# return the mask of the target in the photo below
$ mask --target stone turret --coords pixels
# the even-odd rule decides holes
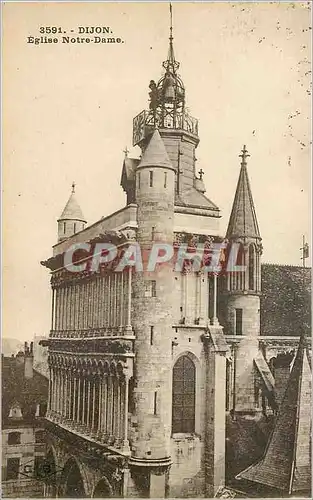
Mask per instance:
[[[171,375],[172,365],[171,355],[172,321],[173,275],[171,264],[161,264],[149,273],[146,269],[147,259],[153,242],[173,243],[174,203],[174,187],[175,177],[173,168],[158,130],[154,130],[136,171],[136,202],[138,206],[138,225],[137,240],[142,250],[144,272],[134,272],[133,283],[133,309],[132,314],[135,337],[136,367],[135,410],[136,428],[132,441],[132,457],[130,463],[134,469],[144,467],[150,484],[149,497],[164,497],[166,489],[167,477],[166,471],[170,464],[171,407]]]
[[[78,203],[75,194],[75,184],[73,181],[72,187],[72,191],[68,201],[58,221],[58,243],[66,239],[80,231],[84,229],[86,224],[86,221],[79,204]]]
[[[260,303],[261,281],[261,256],[262,250],[261,239],[247,169],[247,159],[249,155],[244,145],[241,155],[241,167],[226,237],[230,244],[235,244],[239,245],[238,261],[234,264],[245,266],[245,271],[229,272],[226,277],[224,289],[224,325],[226,334],[242,336],[242,339],[238,345],[236,353],[236,398],[234,410],[244,413],[254,412],[259,403],[255,399],[254,360],[258,354],[258,337],[260,333]]]
[[[246,266],[246,270],[242,272],[229,273],[227,277],[226,291],[228,295],[227,304],[227,324],[226,329],[228,334],[239,335],[259,335],[260,325],[260,316],[259,312],[260,306],[261,276],[261,258],[262,249],[261,240],[252,194],[247,169],[247,157],[250,156],[244,146],[240,156],[242,159],[240,173],[230,218],[226,235],[227,240],[232,244],[234,243],[239,244],[239,252],[240,264]]]

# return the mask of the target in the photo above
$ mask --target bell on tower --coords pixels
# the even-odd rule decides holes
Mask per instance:
[[[162,129],[172,129],[185,131],[193,135],[198,139],[198,120],[190,116],[185,107],[185,90],[183,82],[177,72],[180,66],[179,62],[175,59],[173,43],[173,34],[172,7],[170,4],[170,26],[169,47],[167,59],[162,63],[164,73],[157,83],[153,80],[150,81],[149,88],[149,111],[144,110],[133,119],[133,146],[140,144],[142,140],[152,133],[155,128]]]

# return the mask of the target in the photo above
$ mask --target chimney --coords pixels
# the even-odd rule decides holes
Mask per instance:
[[[25,342],[24,347],[24,373],[25,379],[29,379],[33,378],[33,342],[30,343],[30,349],[28,346],[27,342]]]

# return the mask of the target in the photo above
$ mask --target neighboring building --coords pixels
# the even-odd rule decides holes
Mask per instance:
[[[43,421],[47,409],[48,387],[48,379],[36,372],[33,368],[33,347],[31,342],[30,349],[26,342],[24,351],[19,351],[17,355],[9,358],[2,356],[2,493],[3,497],[42,497],[44,493],[44,482],[37,479],[45,457],[45,433]]]
[[[288,321],[283,300],[272,301],[275,273],[285,280],[282,266],[261,266],[262,244],[247,171],[247,149],[242,149],[239,179],[226,237],[229,243],[238,244],[241,263],[248,264],[245,272],[214,275],[194,271],[186,264],[182,271],[173,271],[172,264],[163,264],[150,274],[145,267],[148,252],[154,242],[168,243],[178,249],[179,243],[186,243],[191,250],[201,241],[209,250],[211,243],[224,240],[219,230],[220,212],[216,204],[206,196],[202,170],[196,173],[196,151],[199,141],[197,120],[187,113],[184,85],[177,72],[179,65],[174,56],[173,39],[171,34],[168,58],[163,64],[164,74],[158,82],[150,81],[150,108],[133,118],[133,144],[141,146],[141,159],[125,157],[122,169],[121,183],[127,198],[125,207],[87,227],[73,188],[70,198],[58,222],[58,242],[53,248],[53,257],[42,263],[52,271],[52,321],[49,339],[41,342],[49,348],[50,394],[46,420],[47,436],[47,457],[52,467],[62,471],[46,489],[46,496],[104,497],[113,496],[136,497],[212,497],[225,482],[225,457],[232,447],[233,461],[246,466],[263,453],[266,439],[256,444],[256,428],[276,413],[284,391],[301,330],[305,327],[302,315],[294,322]],[[76,251],[76,260],[89,260],[96,243],[117,244],[120,257],[130,245],[138,243],[143,251],[144,272],[137,272],[128,267],[116,273],[113,265],[72,273],[65,268],[64,255],[73,244],[90,243],[91,252]],[[288,279],[297,290],[300,285],[293,278],[303,272],[296,268],[288,268]],[[278,327],[279,318],[284,318],[285,331]],[[287,307],[297,309],[297,303],[291,300]]]
[[[48,378],[49,378],[48,358],[48,349],[40,344],[41,341],[46,339],[46,337],[44,336],[34,335],[33,345],[34,365],[34,369],[39,373],[43,375]]]

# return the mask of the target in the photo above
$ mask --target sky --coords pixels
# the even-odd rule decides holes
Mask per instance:
[[[39,264],[51,255],[51,246],[57,242],[57,222],[70,194],[72,181],[76,181],[76,194],[89,224],[125,206],[125,195],[119,185],[125,145],[130,149],[129,156],[138,157],[140,151],[132,146],[132,118],[148,106],[149,82],[160,78],[168,47],[169,25],[169,7],[167,3],[6,3],[3,7],[3,236],[4,240],[3,261],[4,336],[28,341],[35,335],[49,335],[51,307],[49,272]],[[263,262],[300,265],[302,234],[310,241],[311,181],[310,157],[311,153],[311,52],[310,2],[212,3],[173,3],[175,56],[181,65],[179,71],[186,89],[187,105],[192,115],[199,119],[200,143],[197,150],[197,167],[203,169],[207,196],[221,208],[220,234],[225,233],[239,173],[240,151],[245,143],[249,152],[248,171],[264,248]],[[27,36],[39,37],[39,28],[55,26],[77,38],[78,26],[110,26],[113,36],[123,38],[120,44],[27,44]]]

